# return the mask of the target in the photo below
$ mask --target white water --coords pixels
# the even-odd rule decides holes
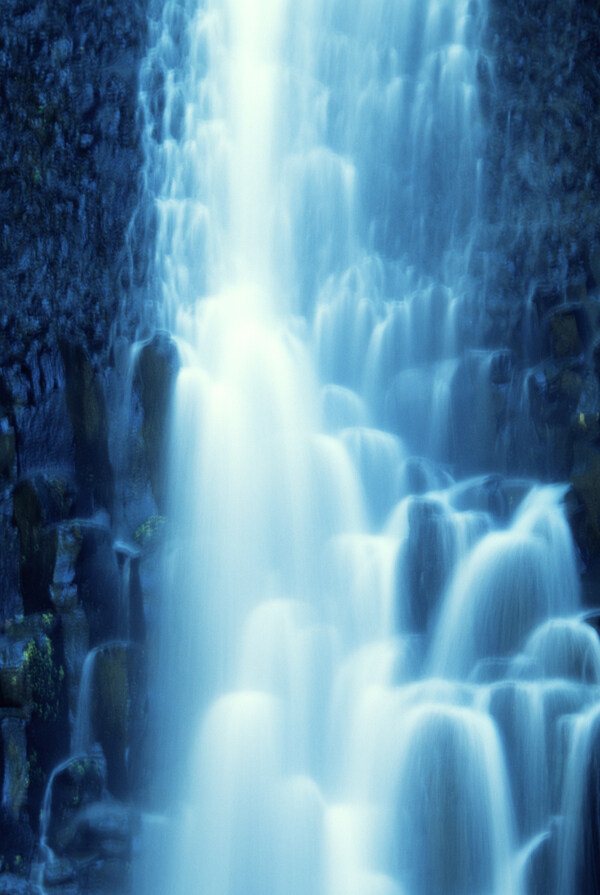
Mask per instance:
[[[154,762],[155,804],[163,819],[149,818],[137,877],[139,895],[511,895],[526,891],[521,875],[563,805],[572,812],[565,788],[574,774],[563,718],[586,709],[596,697],[598,647],[571,618],[553,632],[551,619],[574,615],[580,605],[574,554],[557,487],[534,489],[507,523],[494,514],[489,480],[482,478],[454,486],[449,459],[478,472],[495,458],[456,427],[457,383],[471,377],[471,435],[489,431],[489,364],[484,352],[467,352],[463,339],[470,253],[479,210],[482,133],[475,82],[477,42],[485,5],[458,0],[303,0],[168,0],[158,10],[142,86],[147,122],[148,178],[157,206],[157,305],[179,344],[183,365],[174,396],[168,513],[172,534],[165,554],[163,602],[156,622]],[[563,835],[547,892],[562,895],[574,874],[578,843]],[[561,639],[562,660],[546,654],[553,635]],[[155,102],[163,78],[164,107]]]

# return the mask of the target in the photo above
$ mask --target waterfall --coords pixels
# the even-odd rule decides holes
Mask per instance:
[[[161,605],[153,621],[153,790],[137,872],[138,889],[166,895],[520,895],[529,892],[527,874],[546,848],[543,892],[564,895],[580,848],[567,828],[585,785],[569,749],[586,750],[581,733],[567,735],[567,716],[589,711],[598,695],[598,645],[578,617],[580,599],[574,552],[562,505],[565,489],[487,475],[505,467],[492,400],[491,355],[479,346],[470,311],[481,284],[472,270],[480,218],[484,129],[479,110],[476,69],[486,3],[473,0],[166,0],[153,4],[152,42],[141,77],[149,187],[156,204],[155,312],[177,341],[182,364],[173,398]]]

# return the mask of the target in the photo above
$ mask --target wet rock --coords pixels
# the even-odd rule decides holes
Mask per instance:
[[[140,566],[142,557],[141,550],[120,541],[115,543],[114,548],[121,575],[121,598],[122,630],[126,639],[140,644],[145,640],[146,627],[143,600],[143,594],[140,575]],[[157,531],[151,531],[149,537],[156,537]]]
[[[122,624],[121,596],[122,580],[110,529],[100,523],[82,520],[73,520],[56,525],[52,531],[55,558],[50,589],[52,605],[61,618],[69,709],[74,716],[77,708],[79,681],[84,661],[90,648],[123,635]]]
[[[514,361],[513,354],[509,349],[505,350],[498,350],[493,352],[490,359],[490,381],[495,385],[504,385],[510,382],[513,372],[513,365]]]
[[[588,263],[590,271],[592,275],[595,286],[600,287],[600,243],[596,243],[590,248],[589,255],[589,259]]]
[[[41,635],[29,641],[25,649],[23,659],[24,668],[31,694],[31,710],[34,719],[45,723],[63,721],[64,695],[64,668],[61,661],[62,651],[59,637],[61,629],[57,627],[54,632]]]
[[[555,309],[549,314],[549,321],[552,353],[558,358],[572,357],[581,355],[589,337],[587,322],[583,308],[580,304],[568,304]]]
[[[97,894],[106,893],[106,895],[127,895],[131,890],[131,862],[120,858],[112,859],[103,858],[92,862],[81,870],[80,883],[82,891]]]
[[[3,766],[2,808],[14,819],[18,818],[24,807],[27,799],[29,782],[25,721],[17,718],[4,718],[1,723]]]
[[[121,797],[129,794],[136,770],[136,764],[140,756],[140,748],[144,730],[146,693],[144,654],[141,649],[132,645],[116,643],[100,648],[95,659],[91,713],[93,734],[102,747],[107,763],[107,785],[112,794]]]
[[[14,429],[9,423],[8,419],[5,418],[0,421],[0,477],[12,481],[16,478],[17,467],[16,460],[16,446]]]
[[[165,496],[166,437],[168,429],[168,417],[172,394],[180,363],[177,349],[175,343],[167,333],[159,332],[141,348],[137,361],[136,375],[143,411],[143,419],[142,432],[148,469],[153,492],[159,510],[164,511],[166,495]]]
[[[118,569],[110,530],[101,525],[92,523],[80,523],[81,544],[76,563],[76,579],[79,599],[85,610],[90,632],[90,647],[118,636],[119,602],[120,583]]]
[[[0,873],[0,895],[39,895],[39,890],[38,886],[23,878],[14,874],[6,873]]]
[[[579,821],[579,840],[574,858],[573,891],[586,895],[600,891],[600,725],[597,717],[590,731],[589,751],[587,757],[587,766],[583,769],[585,781],[582,796],[581,815]]]
[[[574,492],[581,505],[582,510],[577,525],[578,535],[577,539],[579,544],[584,544],[591,553],[597,553],[600,549],[600,451],[597,446],[584,442],[576,442],[574,449],[574,461],[571,476]]]
[[[9,677],[4,682],[4,701],[12,704],[0,710],[11,723],[17,721],[24,726],[24,738],[25,762],[27,773],[26,798],[26,813],[36,828],[43,791],[50,771],[68,747],[68,732],[66,708],[65,680],[60,621],[50,613],[25,617],[6,624],[4,633],[0,637],[0,654],[4,671]]]
[[[13,504],[12,495],[10,494],[0,495],[0,619],[11,618],[23,613],[23,603],[19,588],[19,562],[20,556],[18,531],[14,523]]]
[[[27,873],[35,847],[35,841],[33,832],[29,823],[28,812],[24,811],[20,817],[15,817],[11,811],[4,807],[0,807],[0,871],[4,871],[4,874],[0,874],[0,883],[12,871],[19,879],[23,880],[23,874]],[[0,887],[0,892],[6,891]],[[10,892],[17,891],[10,888]]]
[[[46,818],[48,844],[57,855],[76,854],[87,847],[87,843],[81,833],[79,822],[82,813],[88,806],[101,801],[105,787],[106,771],[104,763],[101,759],[87,756],[70,759],[57,769],[51,780],[49,797],[46,807],[48,814]]]
[[[567,284],[566,291],[566,295],[568,303],[583,303],[587,301],[588,295],[585,278],[583,277],[576,278]]]
[[[591,442],[597,442],[600,437],[600,389],[597,377],[594,372],[588,369],[583,378],[577,407],[572,420],[572,433],[574,439],[581,439]]]
[[[84,346],[76,343],[61,341],[60,346],[66,374],[66,401],[74,433],[75,449],[75,462],[78,485],[79,512],[90,513],[99,507],[110,509],[113,503],[114,491],[113,471],[109,460],[108,443],[108,429],[105,397],[101,381]]]
[[[45,888],[51,888],[73,882],[77,879],[77,868],[75,862],[65,857],[49,861],[44,865],[43,874],[43,883]]]
[[[17,663],[9,663],[0,665],[0,707],[19,708],[23,709],[30,705],[31,697],[31,691],[26,668],[24,662]]]
[[[407,605],[408,617],[402,621],[417,632],[424,632],[437,606],[453,565],[456,547],[454,531],[443,506],[436,501],[425,497],[411,499],[408,515],[409,532],[404,548],[399,557],[399,576],[400,600]]]
[[[562,291],[558,288],[556,284],[551,283],[540,283],[535,285],[531,299],[531,302],[537,313],[538,321],[539,322],[546,318],[549,311],[558,305],[563,301]]]
[[[411,494],[423,494],[429,491],[447,487],[452,483],[451,475],[444,469],[423,457],[409,457],[402,465],[399,484],[402,493]]]
[[[134,810],[116,802],[108,801],[96,802],[85,807],[80,811],[77,817],[77,836],[80,843],[85,844],[84,849],[107,858],[121,858],[126,859],[131,856],[132,839],[136,823],[136,816]]]
[[[478,472],[495,468],[498,464],[497,452],[501,445],[497,435],[502,428],[505,414],[505,400],[502,388],[491,381],[491,360],[489,356],[480,352],[470,352],[461,359],[451,384],[450,411],[450,457],[460,471]]]
[[[451,500],[454,507],[460,511],[468,510],[490,514],[500,520],[505,520],[509,519],[531,488],[531,481],[523,479],[505,479],[496,473],[479,479],[469,480],[456,486],[452,491]]]
[[[44,474],[40,474],[21,481],[15,487],[13,497],[14,517],[19,532],[20,550],[20,587],[25,613],[32,613],[51,609],[50,589],[55,555],[55,535],[49,526],[68,515],[73,498],[72,491],[64,480]]]
[[[24,368],[27,386],[27,401],[10,405],[8,415],[15,430],[19,474],[23,477],[34,474],[41,469],[54,468],[63,471],[72,479],[74,471],[73,432],[67,409],[64,388],[64,368],[56,345],[37,340],[30,346]]]
[[[102,642],[119,636],[119,605],[120,579],[110,529],[100,523],[81,520],[74,520],[54,527],[52,531],[55,561],[50,589],[53,606],[60,612],[74,608],[79,604],[83,607],[89,629],[89,643],[92,647]]]
[[[89,803],[75,811],[63,830],[63,840],[61,846],[65,851],[46,862],[43,868],[44,887],[57,895],[106,892],[112,894],[130,892],[132,841],[138,826],[137,814],[131,809],[114,801],[106,800]]]
[[[582,617],[582,621],[586,624],[590,626],[600,637],[600,611],[596,610],[591,610],[593,611],[587,613]]]

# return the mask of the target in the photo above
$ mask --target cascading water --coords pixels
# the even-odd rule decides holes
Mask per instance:
[[[155,39],[142,76],[142,101],[146,110],[149,189],[156,195],[158,311],[177,339],[183,364],[174,395],[163,596],[156,629],[154,765],[156,814],[147,818],[137,891],[174,895],[513,895],[530,891],[528,872],[551,895],[563,895],[581,880],[581,839],[551,818],[578,810],[584,788],[569,748],[590,754],[584,728],[566,721],[596,700],[600,654],[597,638],[575,616],[580,605],[574,556],[558,487],[537,488],[488,476],[454,482],[452,472],[475,474],[500,465],[488,400],[490,357],[467,338],[470,261],[479,212],[482,140],[475,76],[478,35],[485,19],[485,4],[464,0],[305,0],[166,0],[154,19]]]

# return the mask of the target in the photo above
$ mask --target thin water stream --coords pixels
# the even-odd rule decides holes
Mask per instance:
[[[147,175],[157,205],[157,301],[164,324],[177,340],[183,364],[174,398],[169,475],[169,541],[165,550],[162,605],[155,621],[154,815],[148,816],[137,874],[138,895],[506,895],[586,893],[583,834],[570,821],[582,815],[591,740],[597,728],[600,645],[582,621],[574,552],[561,504],[564,488],[485,476],[499,458],[487,449],[489,358],[469,329],[470,257],[480,212],[483,130],[474,74],[486,3],[464,0],[168,0],[155,8],[154,39],[141,82],[147,126]]]

